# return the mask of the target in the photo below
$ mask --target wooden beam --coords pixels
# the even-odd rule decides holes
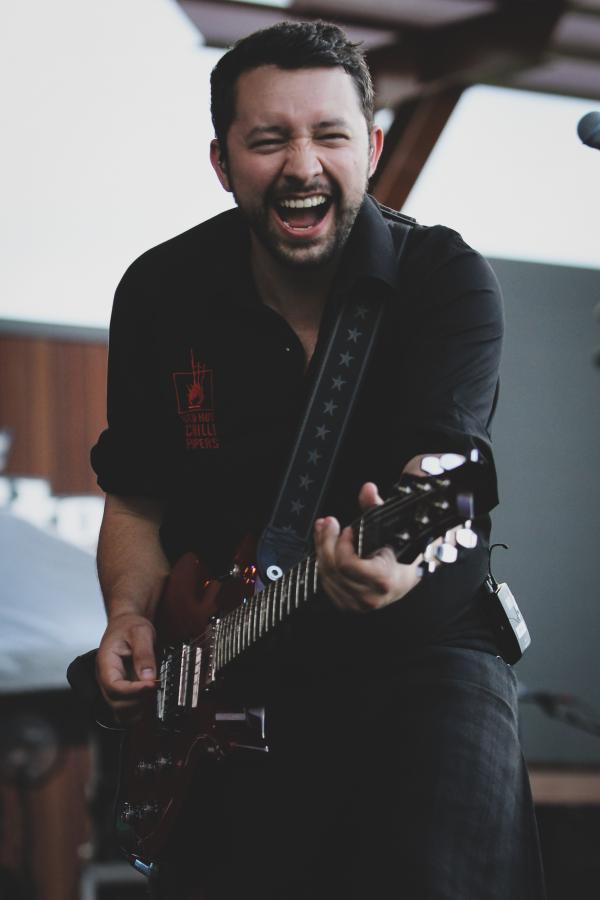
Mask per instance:
[[[462,93],[462,86],[452,86],[433,94],[409,100],[398,109],[393,123],[387,135],[383,153],[378,170],[371,183],[371,190],[380,202],[396,209],[401,208],[415,183]]]
[[[437,28],[423,28],[403,29],[394,43],[373,48],[368,54],[369,65],[373,76],[379,105],[395,108],[409,97],[459,83],[465,85],[498,79],[540,63],[547,51],[551,35],[563,11],[563,0],[549,0],[547,7],[534,4],[526,12],[511,5],[497,9],[495,12]]]

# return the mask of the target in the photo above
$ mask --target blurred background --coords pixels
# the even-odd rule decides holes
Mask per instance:
[[[144,896],[144,879],[120,859],[111,839],[111,799],[115,745],[85,723],[64,679],[67,662],[97,644],[105,622],[93,562],[103,502],[88,462],[89,449],[104,426],[107,335],[113,291],[125,268],[139,253],[231,205],[209,166],[209,71],[233,40],[283,18],[322,18],[337,22],[366,46],[376,85],[379,121],[386,131],[386,148],[371,189],[379,200],[428,224],[448,224],[490,259],[503,287],[508,330],[494,435],[502,502],[494,517],[494,538],[512,547],[495,556],[495,577],[508,581],[528,621],[534,643],[516,670],[521,684],[521,728],[540,824],[551,898],[598,898],[600,879],[599,603],[596,572],[600,498],[598,463],[600,444],[600,151],[582,145],[575,130],[582,115],[600,107],[600,0],[274,0],[259,2],[183,0],[30,0],[25,5],[12,1],[0,11],[1,179],[0,352],[0,900],[85,900]]]

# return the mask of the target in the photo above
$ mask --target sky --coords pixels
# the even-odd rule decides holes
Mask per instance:
[[[173,0],[52,0],[30,0],[25,4],[5,4],[0,17],[0,96],[6,131],[0,150],[0,248],[0,318],[107,327],[115,287],[128,264],[143,251],[232,205],[231,197],[222,190],[207,160],[211,131],[207,80],[219,53],[202,46],[202,37]],[[581,146],[575,131],[578,119],[595,106],[592,102],[478,87],[465,93],[403,210],[426,224],[442,222],[453,227],[486,255],[599,268],[600,153]]]

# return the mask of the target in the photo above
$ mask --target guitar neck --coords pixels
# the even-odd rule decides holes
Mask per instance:
[[[215,647],[216,670],[218,671],[230,663],[262,637],[286,619],[290,614],[315,597],[317,592],[318,574],[318,564],[314,555],[310,555],[294,566],[283,576],[249,598],[235,609],[220,618],[216,624]]]
[[[480,464],[475,451],[470,461],[451,472],[443,470],[440,476],[414,479],[397,485],[393,496],[382,505],[371,507],[352,523],[354,546],[359,557],[367,557],[384,546],[391,546],[400,562],[411,562],[434,539],[461,521],[470,520],[473,515],[473,497],[470,484],[476,481]],[[215,622],[212,637],[213,674],[222,669],[303,605],[315,597],[318,587],[318,564],[314,555],[309,555],[290,569],[286,574],[249,598]]]

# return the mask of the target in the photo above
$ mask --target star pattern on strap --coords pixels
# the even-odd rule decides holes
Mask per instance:
[[[368,311],[367,307],[365,307],[358,305],[355,309],[354,313],[355,317],[359,318],[363,320],[366,318]]]
[[[362,336],[362,332],[360,332],[356,329],[348,329],[348,336],[347,340],[356,343],[361,336]]]
[[[330,433],[330,429],[326,428],[325,424],[317,427],[316,432],[316,436],[318,439],[325,440],[326,434]]]
[[[334,415],[334,411],[338,408],[338,404],[335,404],[332,399],[324,404],[324,413],[332,416]]]
[[[343,388],[341,387],[346,384],[346,380],[345,380],[340,376],[332,378],[332,388],[339,391]]]
[[[323,456],[316,449],[309,451],[308,456],[308,462],[314,465],[318,465],[318,461]]]
[[[342,365],[348,367],[354,358],[349,352],[345,352],[347,353],[340,354],[340,361],[339,365]]]
[[[298,499],[299,500],[292,501],[292,510],[293,514],[298,515],[300,515],[301,510],[304,508],[304,504]]]
[[[308,474],[300,475],[300,487],[308,491],[310,484],[313,484],[314,479],[310,478]]]

